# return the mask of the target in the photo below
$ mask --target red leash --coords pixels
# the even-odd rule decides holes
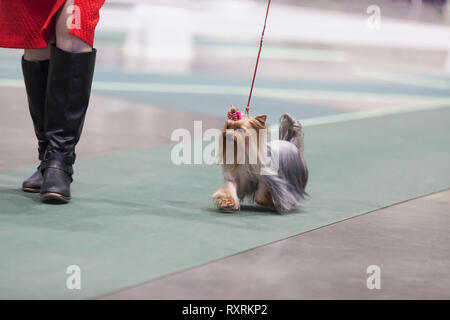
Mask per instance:
[[[246,109],[246,113],[248,117],[249,115],[249,108],[252,95],[256,74],[258,67],[261,50],[262,48],[264,35],[266,27],[269,10],[270,6],[271,0],[268,0],[268,2],[265,19],[264,25],[261,37],[260,44],[255,67],[250,92]]]

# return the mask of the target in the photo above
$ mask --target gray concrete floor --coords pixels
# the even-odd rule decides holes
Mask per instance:
[[[395,299],[399,298],[450,299],[450,204],[450,190],[403,203],[287,239],[115,293],[105,296],[100,299],[338,299]],[[204,128],[221,127],[224,120],[179,110],[170,110],[154,105],[137,103],[93,94],[83,135],[77,150],[80,157],[102,154],[121,150],[150,147],[170,142],[170,134],[175,128],[184,127],[196,120],[203,120]],[[25,165],[37,164],[36,142],[27,108],[24,88],[10,88],[0,87],[0,96],[3,100],[0,110],[0,151],[0,170]],[[366,286],[366,268],[370,265],[378,265],[381,269],[381,290],[369,290]]]
[[[267,245],[236,255],[105,296],[100,299],[450,299],[450,190],[448,190],[376,211]],[[381,289],[368,289],[365,282],[369,276],[366,272],[368,265],[378,265],[381,270]]]

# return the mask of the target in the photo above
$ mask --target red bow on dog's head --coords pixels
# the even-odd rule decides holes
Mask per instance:
[[[231,120],[238,121],[236,120],[241,120],[241,114],[238,110],[237,112],[238,109],[232,105],[231,106],[230,111],[228,113],[228,119]]]

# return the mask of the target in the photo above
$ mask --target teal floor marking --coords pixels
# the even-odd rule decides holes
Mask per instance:
[[[115,153],[110,155],[79,159],[75,168],[74,198],[71,204],[64,206],[50,206],[40,203],[38,196],[22,193],[18,188],[21,182],[34,168],[30,167],[0,171],[0,298],[91,298],[201,264],[395,203],[450,187],[450,108],[445,108],[306,127],[306,156],[310,170],[310,182],[307,188],[312,197],[302,208],[290,214],[280,215],[248,208],[236,214],[221,214],[212,209],[211,195],[222,182],[219,167],[202,165],[192,166],[174,166],[169,160],[171,146]],[[66,290],[66,267],[77,264],[81,268],[82,290]]]

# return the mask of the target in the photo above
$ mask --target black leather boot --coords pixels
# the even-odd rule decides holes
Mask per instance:
[[[41,168],[43,179],[40,194],[45,202],[67,203],[71,198],[70,187],[72,180],[73,170],[72,166],[75,160],[75,147],[80,138],[89,101],[94,70],[95,66],[96,50],[84,53],[73,53],[62,50],[53,45],[51,49],[51,54],[46,99],[46,117],[45,128],[46,136],[49,142],[44,162]]]
[[[22,191],[38,193],[40,190],[43,178],[40,170],[48,142],[46,137],[44,128],[45,120],[45,108],[46,92],[49,64],[49,60],[39,61],[27,61],[22,56],[22,69],[27,95],[30,114],[33,122],[35,134],[38,140],[38,145],[39,159],[41,163],[35,173],[24,181],[22,185]]]

